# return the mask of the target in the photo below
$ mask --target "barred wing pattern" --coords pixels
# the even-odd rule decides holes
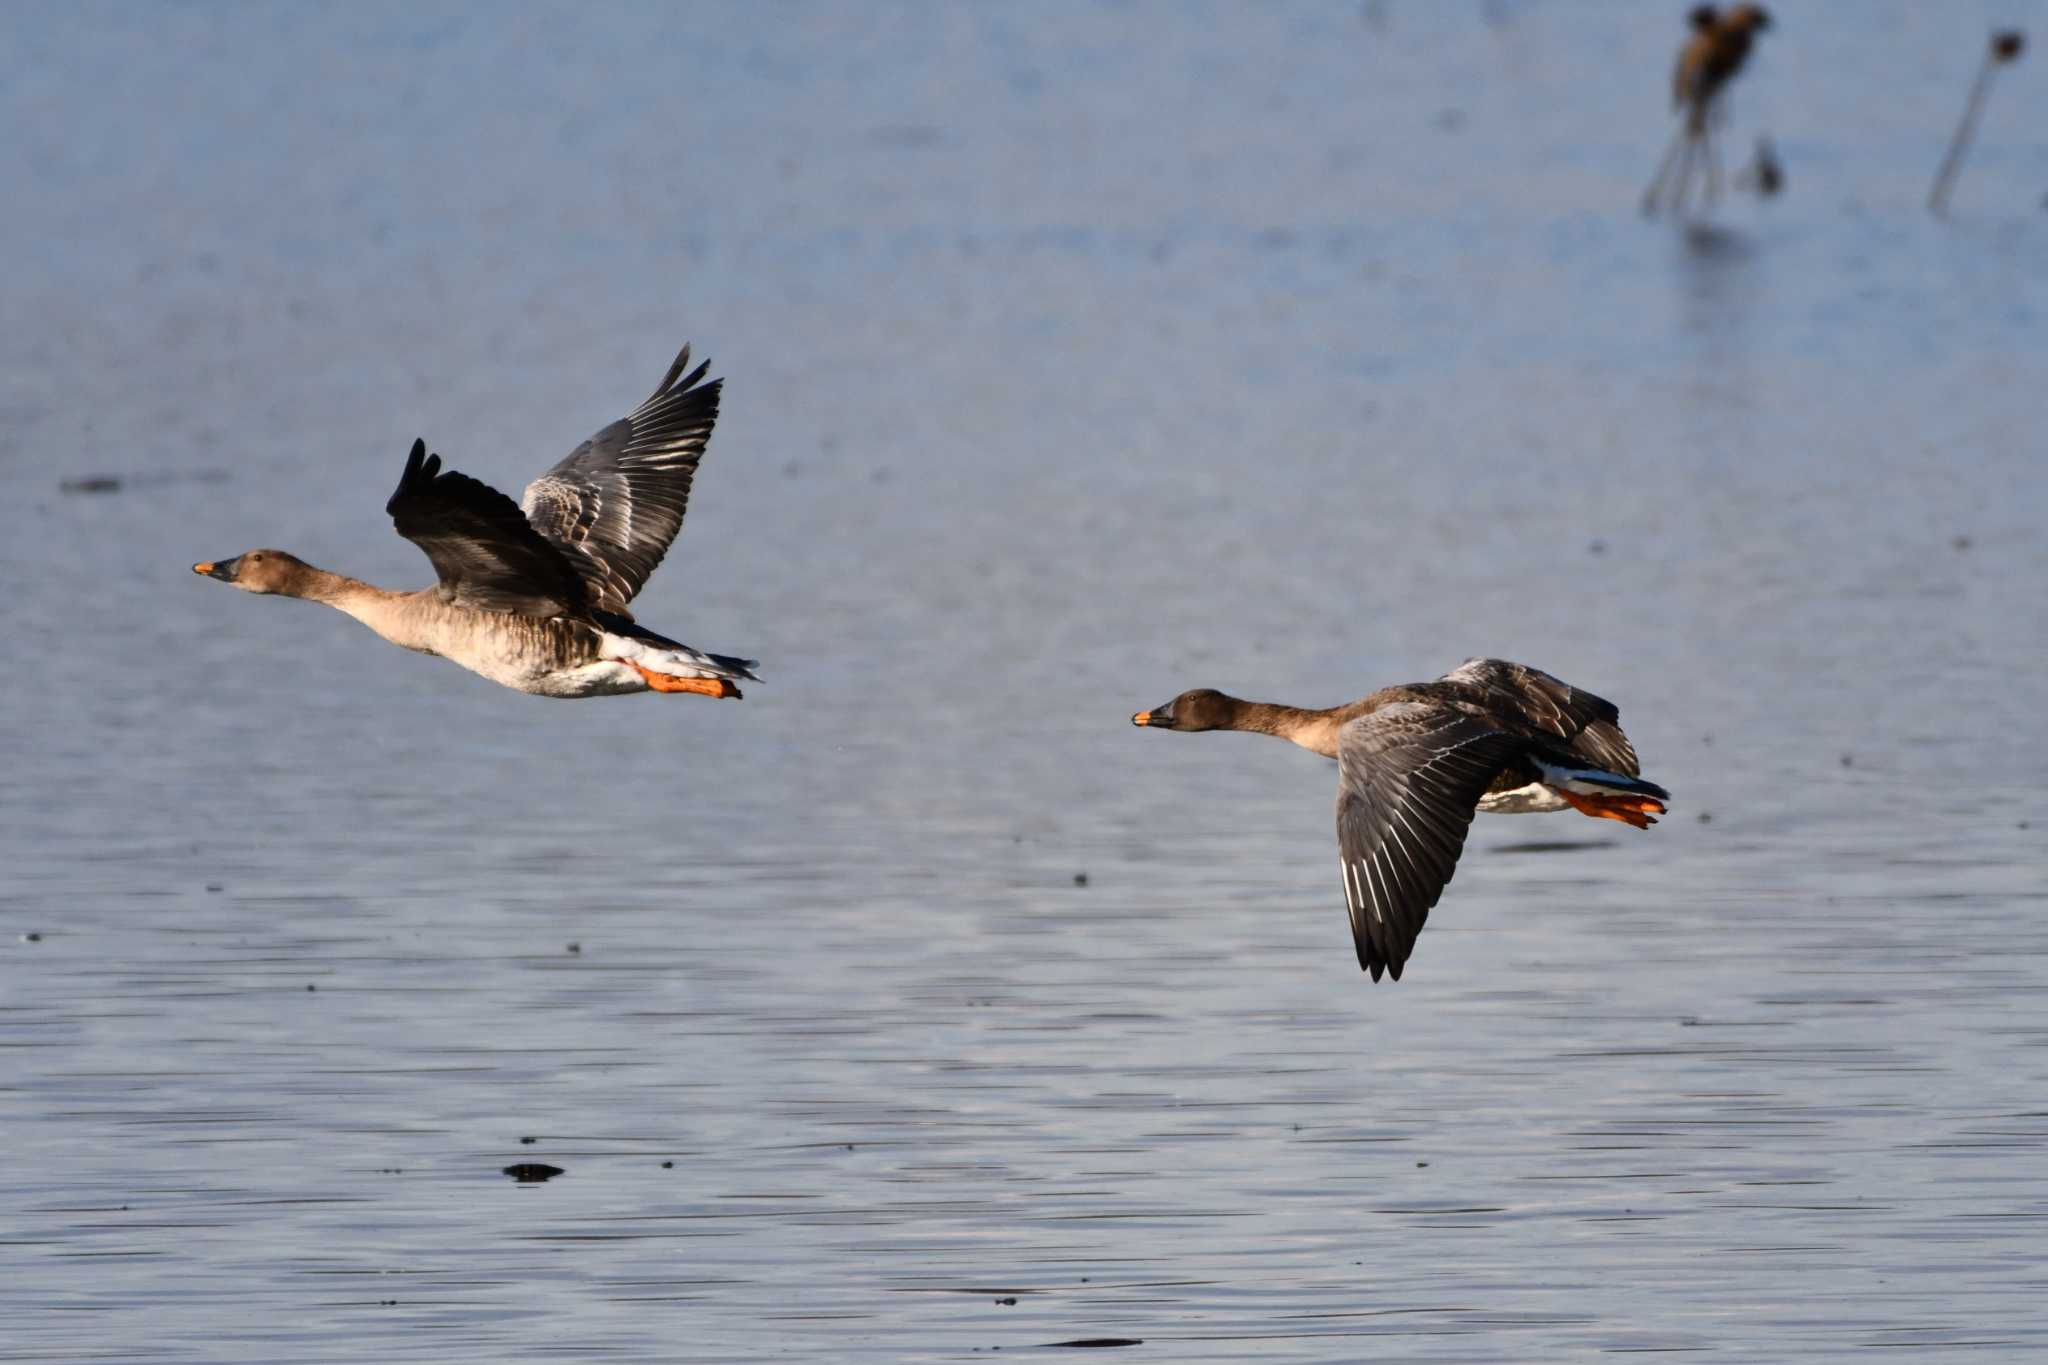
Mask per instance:
[[[627,605],[663,559],[684,518],[695,473],[717,418],[722,380],[700,385],[709,362],[681,378],[691,356],[686,345],[652,395],[628,416],[606,426],[524,490],[521,507],[537,532],[560,548],[586,584],[594,607],[630,618]]]
[[[423,442],[415,440],[399,484],[386,506],[398,533],[423,549],[439,575],[438,594],[444,602],[475,609],[544,617],[582,609],[585,601],[584,585],[560,549],[541,537],[510,497],[469,476],[442,468],[439,455],[429,455]]]
[[[1540,670],[1506,660],[1474,658],[1444,676],[1439,682],[1478,691],[1471,701],[1489,712],[1521,720],[1538,734],[1563,740],[1569,753],[1593,766],[1626,776],[1639,776],[1638,756],[1618,725],[1618,709],[1605,699],[1572,686]]]
[[[1452,877],[1477,804],[1521,742],[1477,718],[1432,702],[1403,701],[1387,704],[1342,726],[1338,741],[1339,779],[1337,830],[1345,893],[1359,963],[1376,980],[1389,971],[1397,981],[1429,914]]]

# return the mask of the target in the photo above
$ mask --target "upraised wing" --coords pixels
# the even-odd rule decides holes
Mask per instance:
[[[462,606],[529,616],[551,616],[584,609],[587,599],[582,581],[560,549],[541,537],[510,497],[473,478],[441,467],[439,455],[429,455],[423,442],[415,440],[398,487],[386,505],[399,534],[417,544],[432,562],[439,578],[438,591],[443,601]]]
[[[1618,709],[1605,699],[1573,687],[1540,670],[1501,659],[1470,659],[1439,681],[1467,691],[1470,703],[1510,721],[1520,721],[1534,734],[1557,739],[1573,755],[1605,770],[1628,776],[1640,775],[1637,755],[1618,723]]]
[[[609,424],[525,489],[521,506],[527,520],[573,564],[596,608],[631,618],[627,606],[665,556],[684,518],[696,468],[704,452],[718,412],[722,379],[699,385],[709,362],[682,378],[691,350],[685,345],[654,393],[628,416]]]
[[[1521,742],[1479,719],[1428,701],[1403,701],[1387,704],[1342,726],[1338,740],[1339,779],[1337,829],[1347,906],[1359,963],[1377,982],[1385,970],[1398,980],[1427,917],[1451,879],[1478,802]]]

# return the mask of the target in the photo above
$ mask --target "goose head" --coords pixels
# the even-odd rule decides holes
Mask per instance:
[[[295,556],[280,550],[264,548],[249,551],[229,559],[196,563],[192,566],[195,573],[225,582],[241,590],[261,594],[300,595],[312,575],[318,572]]]

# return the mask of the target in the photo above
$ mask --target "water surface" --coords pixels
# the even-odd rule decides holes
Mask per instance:
[[[1656,1350],[1754,1361],[2038,1358],[2048,1210],[2043,628],[2044,96],[2024,63],[2001,80],[1947,223],[1919,206],[1989,24],[2039,14],[1887,4],[1783,16],[1736,91],[1729,154],[1768,127],[1791,189],[1689,229],[1632,213],[1669,128],[1661,105],[1677,5],[1373,6],[894,7],[16,8],[0,69],[6,125],[0,464],[16,518],[0,550],[9,680],[0,807],[6,1360],[140,1361],[945,1359],[1110,1338],[1155,1361],[1516,1361]],[[560,706],[382,646],[333,612],[225,593],[186,566],[264,543],[396,587],[429,572],[380,513],[412,437],[509,491],[640,398],[687,338],[730,383],[684,536],[639,603],[641,618],[700,647],[760,656],[767,681],[738,705],[653,696]],[[1258,739],[1140,734],[1126,717],[1191,685],[1324,705],[1486,653],[1524,659],[1613,698],[1674,812],[1649,835],[1566,817],[1484,820],[1402,983],[1371,986],[1352,961],[1332,854],[1330,765]],[[543,1185],[507,1179],[516,1161],[564,1168]]]

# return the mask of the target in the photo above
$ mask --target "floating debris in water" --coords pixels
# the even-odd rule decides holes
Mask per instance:
[[[1974,545],[1971,537],[1965,534],[1958,534],[1952,538],[1951,543],[1952,548],[1957,551],[1967,551]]]
[[[1073,877],[1073,884],[1077,887],[1086,887],[1089,883],[1088,875],[1084,872],[1076,872]]]
[[[1098,1338],[1077,1339],[1066,1341],[1046,1343],[1044,1348],[1055,1349],[1113,1348],[1136,1346],[1144,1344],[1143,1339],[1106,1337]]]
[[[539,1139],[535,1136],[521,1136],[518,1141],[523,1145],[532,1145],[538,1142]]]
[[[565,1173],[565,1169],[544,1163],[536,1163],[524,1162],[511,1165],[503,1169],[503,1173],[519,1183],[542,1183]]]
[[[224,885],[221,883],[210,882],[205,884],[205,890],[209,893],[221,893],[224,889]]]
[[[566,945],[566,951],[572,955],[582,953],[580,942],[571,942]]]
[[[20,937],[23,942],[33,943],[40,942],[43,936],[39,931],[30,931],[23,933]]]
[[[59,484],[60,491],[69,494],[95,494],[119,492],[132,485],[137,487],[156,486],[185,482],[219,483],[228,480],[228,471],[220,469],[155,471],[126,476],[98,474],[62,479]]]

